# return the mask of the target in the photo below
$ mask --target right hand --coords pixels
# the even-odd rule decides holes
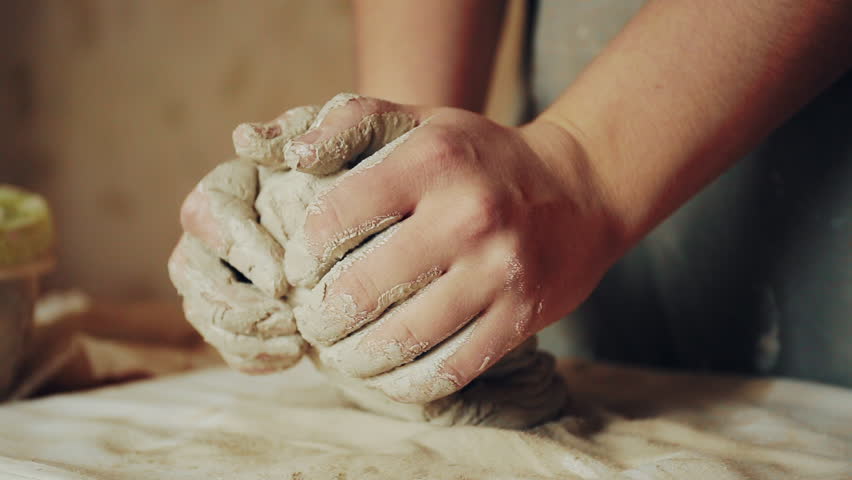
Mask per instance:
[[[235,147],[243,159],[222,163],[211,172],[190,192],[181,209],[181,222],[184,232],[168,263],[170,277],[183,299],[186,317],[205,339],[217,349],[228,364],[246,373],[265,373],[286,368],[296,363],[306,351],[306,344],[298,333],[292,311],[288,305],[280,299],[288,289],[283,264],[284,249],[259,223],[254,205],[261,183],[258,165],[269,165],[282,154],[284,145],[290,138],[305,132],[316,114],[315,107],[300,107],[290,110],[267,125],[242,125],[234,133]]]

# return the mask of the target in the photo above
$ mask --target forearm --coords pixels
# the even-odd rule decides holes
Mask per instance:
[[[852,48],[852,2],[842,1],[761,0],[686,2],[658,0],[650,2],[550,109],[539,118],[556,124],[580,140],[616,218],[621,222],[626,247],[637,240],[760,141],[768,133],[850,67]]]
[[[450,106],[479,111],[483,108],[490,78],[505,7],[505,0],[453,0],[407,1],[393,0],[357,0],[353,2],[355,23],[358,91],[362,94],[386,99],[401,103]]]

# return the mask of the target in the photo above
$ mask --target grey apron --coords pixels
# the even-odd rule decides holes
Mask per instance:
[[[575,313],[541,333],[542,344],[557,353],[583,355],[611,361],[666,367],[794,376],[852,387],[852,74],[848,74],[767,138],[763,143],[664,222],[611,269],[588,301]],[[614,0],[577,1],[545,0],[532,3],[527,63],[530,116],[546,108],[640,7],[642,1]]]

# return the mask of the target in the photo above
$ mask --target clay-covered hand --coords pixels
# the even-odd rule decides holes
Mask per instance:
[[[262,373],[286,368],[299,360],[307,347],[298,333],[290,306],[280,299],[289,288],[283,265],[284,249],[259,222],[255,202],[261,186],[261,165],[280,165],[285,142],[306,130],[317,113],[315,107],[301,107],[289,111],[268,124],[242,124],[234,133],[235,146],[242,159],[230,161],[219,165],[198,184],[185,201],[181,211],[181,222],[185,232],[169,260],[169,274],[183,299],[186,317],[206,340],[219,350],[225,360],[234,367],[249,373]]]
[[[396,400],[409,403],[427,402],[460,389],[537,331],[579,306],[619,252],[618,229],[605,204],[602,184],[577,139],[555,125],[539,121],[521,128],[502,127],[477,114],[457,109],[407,106],[353,95],[340,95],[326,105],[310,130],[292,140],[285,149],[286,164],[305,172],[329,173],[350,161],[364,159],[324,189],[309,206],[304,224],[304,243],[308,259],[302,261],[302,280],[315,297],[294,309],[301,334],[318,348],[323,364],[366,381]]]

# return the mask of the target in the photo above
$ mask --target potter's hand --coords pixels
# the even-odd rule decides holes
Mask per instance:
[[[203,179],[190,194],[182,207],[181,222],[185,231],[169,262],[170,277],[184,300],[184,310],[188,319],[207,341],[217,348],[228,363],[238,369],[251,373],[261,373],[286,368],[300,359],[306,346],[298,334],[291,308],[279,298],[286,293],[288,286],[283,266],[284,249],[258,222],[258,215],[254,205],[260,188],[259,165],[270,165],[282,157],[284,143],[293,136],[305,131],[317,111],[312,106],[290,110],[270,124],[242,124],[234,133],[235,147],[243,159],[222,163]]]
[[[270,297],[249,283],[244,281],[196,238],[185,233],[181,238],[169,261],[169,271],[172,281],[182,296],[185,315],[192,325],[201,333],[205,340],[216,348],[228,364],[246,373],[266,373],[286,368],[296,363],[302,356],[306,348],[303,339],[297,333],[292,311],[288,305],[279,299]]]
[[[365,97],[338,96],[310,131],[293,139],[284,152],[288,163],[303,171],[333,171],[338,165],[382,148],[348,172],[310,206],[304,225],[306,242],[322,278],[313,293],[322,297],[315,307],[295,309],[300,332],[319,348],[324,363],[367,381],[398,401],[423,403],[460,389],[531,335],[573,309],[587,296],[617,254],[615,228],[600,192],[600,181],[576,139],[557,126],[540,121],[519,129],[500,126],[479,115],[458,109],[405,106]],[[360,240],[385,229],[342,260],[334,263]]]

